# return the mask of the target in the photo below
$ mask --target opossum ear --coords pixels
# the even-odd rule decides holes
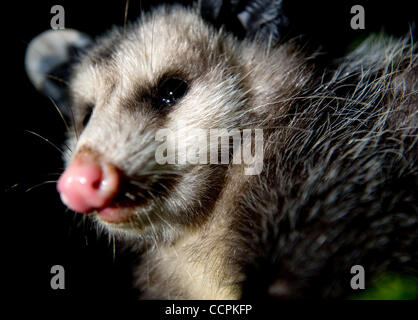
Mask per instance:
[[[26,51],[25,60],[25,68],[28,76],[32,83],[36,88],[54,101],[64,115],[69,116],[68,95],[68,83],[71,65],[76,61],[80,53],[88,47],[91,43],[90,38],[84,34],[78,31],[69,29],[63,30],[49,30],[42,33],[33,39],[29,44]]]
[[[268,41],[274,44],[283,37],[289,26],[289,20],[284,4],[285,0],[201,0],[201,13],[202,17],[216,26],[225,26],[228,30],[233,32],[237,36],[264,41]]]

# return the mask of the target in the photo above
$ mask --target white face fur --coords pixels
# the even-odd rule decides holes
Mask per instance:
[[[228,128],[240,128],[247,93],[239,76],[245,72],[238,63],[238,46],[233,39],[223,33],[211,29],[193,12],[178,8],[161,8],[124,30],[114,30],[97,42],[73,69],[70,85],[70,103],[75,119],[75,128],[69,131],[69,145],[72,151],[66,154],[67,166],[78,152],[87,149],[105,161],[111,163],[122,172],[124,186],[116,200],[117,204],[128,209],[131,215],[128,223],[112,224],[97,219],[99,223],[114,232],[136,237],[157,237],[163,239],[171,239],[182,230],[182,226],[196,223],[207,215],[217,198],[224,182],[227,165],[160,165],[155,160],[156,148],[162,143],[155,140],[156,131],[163,128],[170,129],[185,145],[196,143],[187,140],[190,129]],[[167,106],[158,104],[158,89],[166,80],[173,79],[184,81],[186,91],[174,104]],[[91,116],[84,128],[82,123],[92,110]]]

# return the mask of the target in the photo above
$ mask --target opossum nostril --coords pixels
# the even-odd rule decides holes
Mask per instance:
[[[92,187],[95,189],[99,189],[101,184],[101,180],[97,180],[99,181],[95,181],[92,183]]]
[[[82,153],[76,157],[60,178],[57,187],[63,201],[66,205],[75,211],[83,213],[88,213],[96,209],[100,209],[112,201],[118,192],[120,181],[120,174],[116,167],[108,163],[104,163],[98,160],[93,156],[86,153]]]

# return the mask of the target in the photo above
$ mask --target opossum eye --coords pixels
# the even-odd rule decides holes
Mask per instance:
[[[171,77],[164,80],[159,84],[157,93],[155,97],[155,103],[157,107],[169,107],[175,104],[177,100],[183,97],[186,93],[188,89],[188,85],[183,79],[175,77]]]
[[[93,110],[93,106],[91,105],[90,104],[87,108],[85,115],[84,115],[82,123],[84,129],[86,127],[91,117]]]

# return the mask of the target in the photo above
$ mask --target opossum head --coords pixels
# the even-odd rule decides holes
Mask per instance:
[[[172,239],[187,225],[195,225],[205,218],[219,195],[227,172],[228,165],[178,163],[179,151],[175,156],[175,163],[160,163],[157,156],[167,156],[168,150],[177,150],[180,142],[187,148],[202,144],[189,133],[193,129],[227,128],[240,128],[249,94],[243,80],[245,71],[239,61],[239,44],[232,37],[210,27],[192,10],[162,7],[148,15],[144,15],[138,22],[124,28],[114,29],[104,36],[89,44],[86,37],[74,31],[48,31],[44,38],[54,35],[53,46],[76,47],[82,45],[84,50],[71,66],[67,94],[58,96],[69,104],[68,110],[61,109],[70,119],[67,144],[70,150],[65,155],[66,169],[58,183],[58,190],[64,203],[76,212],[89,213],[105,229],[127,236]],[[61,65],[64,58],[55,51],[39,55],[32,64],[36,66],[48,60]],[[36,38],[27,51],[27,60],[34,60],[31,46],[36,47]],[[30,76],[38,71],[32,68],[27,71]]]

